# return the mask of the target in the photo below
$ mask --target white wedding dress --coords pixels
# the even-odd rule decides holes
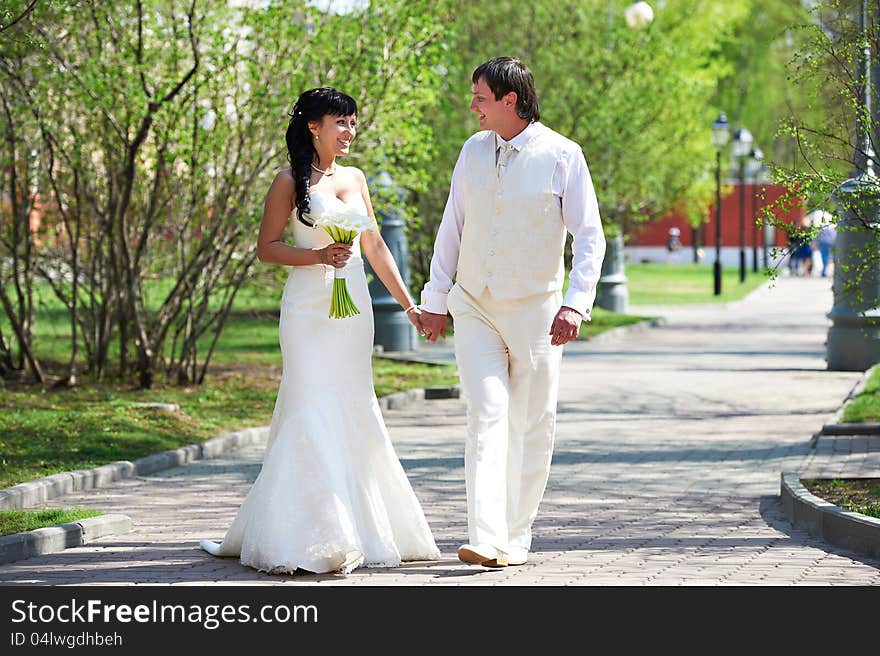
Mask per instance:
[[[353,254],[343,271],[350,294],[361,314],[342,319],[328,318],[335,269],[326,265],[292,266],[282,296],[279,329],[283,369],[262,468],[221,543],[203,539],[199,545],[213,555],[239,557],[242,564],[270,573],[291,573],[298,569],[318,573],[349,572],[357,567],[392,567],[409,560],[438,560],[440,555],[421,507],[394,450],[374,392],[371,361],[374,331],[372,309],[358,237],[353,245]],[[329,194],[313,193],[310,197],[310,218],[354,211],[367,214],[363,202],[346,203]],[[322,227],[311,228],[293,218],[295,245],[308,248],[323,247],[333,241]]]

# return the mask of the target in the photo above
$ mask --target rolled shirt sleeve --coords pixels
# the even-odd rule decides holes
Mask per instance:
[[[450,191],[438,231],[430,266],[430,278],[422,290],[420,310],[445,315],[447,311],[447,298],[457,271],[464,220],[463,163],[467,142],[461,152],[453,170]]]
[[[562,216],[567,230],[573,235],[572,252],[572,265],[569,277],[569,285],[563,299],[563,305],[578,311],[585,320],[589,320],[592,307],[595,300],[606,244],[600,218],[597,199],[591,177],[582,151],[579,147],[569,154],[562,173],[564,184],[562,196]]]

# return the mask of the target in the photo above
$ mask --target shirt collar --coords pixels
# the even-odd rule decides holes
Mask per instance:
[[[496,131],[495,136],[495,146],[496,150],[504,144],[508,144],[516,151],[520,151],[534,135],[537,129],[537,122],[532,121],[521,132],[508,141],[505,141]]]

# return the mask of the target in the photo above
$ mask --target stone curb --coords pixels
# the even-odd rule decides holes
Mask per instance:
[[[461,393],[459,385],[457,385],[449,387],[439,387],[423,389],[421,388],[394,393],[382,397],[378,399],[381,410],[399,409],[418,401],[453,398],[460,398]]]
[[[255,443],[264,438],[268,431],[268,426],[245,429],[211,438],[200,444],[193,444],[144,457],[134,461],[119,461],[91,469],[65,472],[23,483],[0,490],[0,509],[21,509],[35,507],[50,499],[70,493],[104,487],[115,481],[142,475],[185,464],[204,458],[211,458],[231,449]]]
[[[880,434],[880,423],[839,423],[837,424],[824,424],[819,435],[843,436],[864,435],[873,435]]]
[[[0,537],[0,565],[45,554],[54,553],[68,548],[81,546],[107,536],[127,533],[132,530],[132,521],[128,516],[121,514],[106,514],[73,522]]]
[[[867,369],[859,380],[850,391],[837,411],[825,422],[820,430],[811,437],[810,447],[815,448],[821,435],[869,435],[880,434],[880,423],[869,422],[861,423],[845,423],[841,421],[847,405],[864,390],[867,382],[880,364],[878,363]]]
[[[781,472],[780,493],[786,515],[794,526],[807,529],[810,534],[819,537],[832,544],[872,557],[880,557],[880,519],[845,510],[812,494],[801,484],[799,475],[794,472]]]

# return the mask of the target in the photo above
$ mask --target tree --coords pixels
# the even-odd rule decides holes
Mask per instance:
[[[814,5],[808,21],[792,26],[801,36],[802,44],[789,63],[789,80],[798,90],[799,104],[794,106],[779,128],[780,135],[796,144],[796,155],[789,160],[770,164],[774,179],[791,190],[765,212],[764,221],[787,233],[790,240],[813,241],[821,225],[795,225],[779,219],[780,210],[796,206],[828,211],[838,223],[847,214],[855,223],[837,226],[839,231],[857,231],[865,235],[858,250],[847,258],[846,292],[861,296],[866,278],[873,276],[880,258],[880,225],[877,221],[877,203],[880,193],[877,176],[878,118],[877,94],[880,89],[880,54],[876,45],[880,34],[876,6],[872,9],[865,26],[860,25],[861,2],[830,0]],[[859,193],[840,193],[841,186],[847,179],[859,181]],[[865,85],[867,70],[872,77],[873,97],[869,100]],[[873,300],[863,310],[873,307]]]
[[[721,55],[729,64],[718,82],[718,90],[714,103],[725,112],[735,127],[744,126],[748,128],[768,161],[791,163],[796,155],[796,143],[778,132],[780,125],[794,108],[804,106],[803,90],[797,85],[791,83],[789,63],[802,46],[806,36],[803,31],[792,27],[808,22],[810,14],[802,0],[774,0],[770,2],[750,2],[746,19],[738,22],[735,29],[721,45]]]
[[[707,127],[718,113],[713,101],[718,80],[729,73],[729,62],[723,57],[722,46],[747,14],[747,0],[726,2],[724,12],[697,0],[668,3],[656,9],[653,22],[641,29],[628,28],[623,11],[630,2],[597,0],[582,2],[538,1],[524,4],[505,0],[491,3],[457,3],[452,48],[446,62],[437,121],[442,140],[438,145],[434,184],[417,199],[425,223],[412,234],[415,278],[426,279],[432,243],[446,197],[453,164],[464,139],[475,130],[473,119],[467,115],[471,71],[480,62],[502,53],[526,61],[536,76],[543,123],[582,144],[593,178],[606,231],[613,234],[637,223],[660,217],[675,207],[684,211],[695,225],[703,221],[714,187],[708,174],[714,160]]]
[[[88,373],[100,378],[110,372],[110,353],[118,352],[118,372],[149,388],[160,371],[178,382],[201,382],[238,289],[254,270],[256,232],[266,188],[286,159],[283,136],[292,102],[306,88],[329,83],[364,99],[362,145],[353,162],[372,172],[385,167],[411,188],[423,184],[432,138],[425,115],[431,108],[436,78],[437,38],[443,28],[442,3],[387,1],[342,16],[325,12],[305,2],[211,3],[144,0],[124,3],[40,3],[5,31],[18,46],[0,51],[0,82],[18,111],[6,113],[9,125],[17,125],[21,114],[35,127],[39,145],[37,187],[46,209],[45,224],[63,226],[53,243],[35,251],[34,267],[67,309],[71,322],[71,360],[66,382],[75,383],[77,345],[83,345]],[[9,151],[4,161],[20,182],[25,163]],[[31,270],[21,256],[13,260],[15,281]],[[19,220],[5,222],[21,231],[21,205],[6,215]],[[207,339],[209,347],[203,355],[198,348]],[[13,240],[3,245],[12,253]]]

